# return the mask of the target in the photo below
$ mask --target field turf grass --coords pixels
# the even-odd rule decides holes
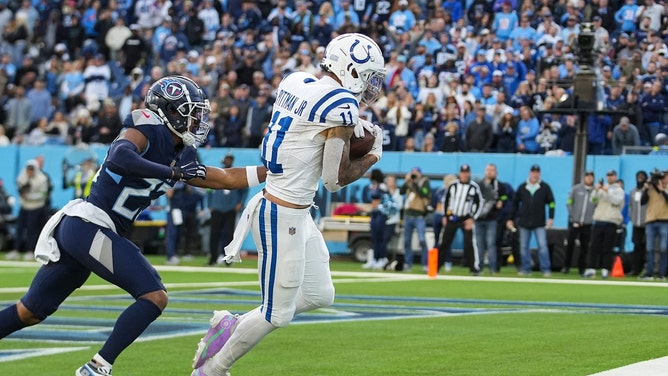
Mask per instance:
[[[331,262],[338,297],[332,307],[299,316],[288,328],[273,332],[233,367],[232,376],[279,375],[302,376],[330,375],[379,376],[398,375],[585,375],[667,355],[666,336],[668,332],[668,282],[639,282],[633,278],[584,280],[575,275],[553,274],[553,278],[544,278],[535,272],[533,278],[518,277],[511,265],[495,276],[470,277],[464,268],[457,268],[451,273],[431,280],[421,273],[363,272],[359,263],[344,260]],[[230,268],[205,268],[202,256],[181,266],[163,266],[164,257],[151,256],[170,292],[170,303],[165,312],[142,337],[121,355],[114,366],[114,376],[188,375],[196,344],[205,331],[212,309],[226,309],[241,314],[260,303],[254,260],[250,259]],[[55,315],[42,324],[22,331],[0,341],[0,375],[70,375],[99,349],[115,318],[132,301],[121,291],[94,276],[68,300]],[[0,262],[0,309],[22,296],[36,269],[36,263]],[[72,350],[47,356],[42,352]]]

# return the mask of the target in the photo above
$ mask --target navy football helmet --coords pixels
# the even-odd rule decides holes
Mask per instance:
[[[182,138],[183,142],[186,146],[191,146],[196,143],[203,144],[206,140],[210,127],[208,122],[211,109],[209,101],[202,89],[192,80],[183,76],[174,75],[161,78],[150,87],[145,98],[145,107],[158,115],[172,132]]]

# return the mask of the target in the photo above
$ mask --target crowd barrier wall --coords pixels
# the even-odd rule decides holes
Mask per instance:
[[[497,165],[499,179],[509,183],[515,188],[527,179],[531,165],[537,164],[541,165],[542,179],[552,187],[556,203],[555,227],[566,227],[568,218],[565,204],[573,179],[573,157],[515,154],[453,153],[420,153],[384,152],[382,160],[373,168],[379,168],[387,174],[397,175],[401,183],[403,176],[416,166],[421,168],[423,173],[431,178],[432,187],[436,189],[442,185],[442,177],[448,174],[457,174],[460,164],[470,164],[473,177],[482,177],[486,164],[493,163]],[[62,189],[62,160],[74,147],[53,145],[34,147],[13,145],[0,148],[0,160],[2,164],[0,176],[8,193],[17,197],[16,177],[27,161],[41,155],[45,160],[44,170],[49,174],[54,184],[53,199],[53,207],[60,208],[73,197],[72,189]],[[586,169],[595,171],[597,181],[604,176],[608,170],[614,169],[625,182],[625,191],[629,191],[635,184],[635,175],[638,170],[650,171],[655,168],[668,169],[668,159],[662,156],[642,155],[625,155],[623,156],[588,156],[586,160]],[[321,186],[314,199],[315,204],[314,213],[316,219],[330,214],[330,206],[332,202],[362,202],[362,191],[369,183],[368,178],[363,178],[337,192],[329,193]],[[257,165],[261,164],[258,149],[201,148],[199,152],[201,161],[206,165],[221,166],[221,160],[229,152],[235,156],[234,166]],[[106,154],[107,146],[100,145],[89,147],[98,157],[100,164]],[[247,239],[243,249],[254,249],[251,239]],[[262,188],[256,187],[250,190],[249,198]],[[157,219],[164,219],[164,213],[156,213]],[[18,199],[15,210],[18,214]],[[630,245],[630,235],[626,242]],[[159,205],[165,205],[164,200]]]

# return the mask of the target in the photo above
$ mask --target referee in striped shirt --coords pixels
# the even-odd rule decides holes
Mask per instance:
[[[450,250],[451,245],[457,230],[461,228],[464,236],[464,257],[472,275],[479,275],[481,269],[480,264],[479,256],[475,242],[474,229],[474,222],[481,213],[483,202],[481,190],[478,184],[471,180],[470,166],[466,164],[461,165],[458,179],[450,185],[444,197],[443,236],[439,248],[439,269],[446,261],[446,252]],[[451,251],[447,256],[451,257]]]

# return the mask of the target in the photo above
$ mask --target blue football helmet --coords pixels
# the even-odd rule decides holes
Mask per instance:
[[[161,78],[150,87],[145,98],[145,107],[158,115],[172,132],[181,138],[186,146],[191,146],[196,144],[203,144],[206,140],[210,127],[209,122],[210,104],[205,92],[192,80],[183,76],[174,75]]]

